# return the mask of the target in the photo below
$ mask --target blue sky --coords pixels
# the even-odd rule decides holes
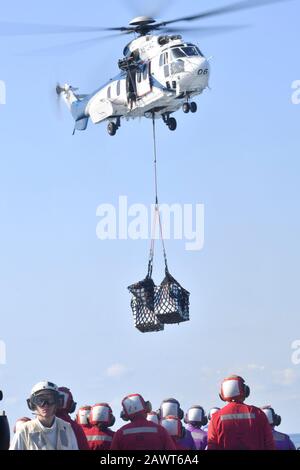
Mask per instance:
[[[60,121],[56,117],[53,87],[57,81],[70,83],[84,92],[92,91],[118,72],[117,62],[122,56],[125,38],[115,39],[69,55],[29,55],[33,50],[82,39],[81,35],[5,38],[0,38],[0,79],[6,83],[6,105],[0,105],[1,138],[0,197],[1,220],[0,243],[0,304],[1,320],[0,339],[6,343],[7,363],[0,366],[0,385],[6,397],[1,405],[7,412],[12,424],[18,416],[29,415],[25,401],[33,384],[45,378],[70,387],[79,404],[109,401],[118,416],[122,397],[129,393],[140,392],[157,407],[163,398],[174,395],[185,409],[196,402],[207,408],[219,405],[218,392],[221,379],[229,373],[242,373],[251,389],[250,402],[258,406],[271,403],[283,419],[280,430],[299,433],[300,366],[292,364],[292,342],[300,338],[298,285],[300,260],[299,243],[299,136],[300,106],[291,104],[292,82],[300,79],[299,60],[299,0],[207,20],[204,24],[225,25],[250,25],[244,29],[223,35],[204,38],[194,32],[184,37],[197,44],[211,61],[211,89],[197,99],[199,110],[196,115],[177,113],[178,130],[173,134],[159,121],[158,130],[160,200],[166,203],[205,204],[205,246],[200,252],[185,251],[185,241],[167,241],[170,271],[191,293],[191,322],[178,326],[168,326],[163,333],[143,335],[133,328],[127,286],[145,276],[149,243],[145,241],[101,241],[96,238],[97,208],[102,203],[117,204],[119,196],[127,195],[129,203],[153,203],[153,181],[151,143],[151,122],[147,119],[125,122],[115,138],[108,137],[105,125],[90,126],[87,132],[72,136],[73,122],[65,108]],[[8,21],[53,24],[117,26],[126,25],[135,14],[134,3],[141,14],[143,2],[130,2],[128,9],[123,1],[112,0],[109,4],[88,0],[78,9],[73,2],[40,2],[29,0],[24,5],[13,0],[1,8],[1,18]],[[175,2],[163,11],[163,18],[173,18],[228,3],[220,0]],[[158,258],[155,273],[157,283],[162,279],[162,263]]]

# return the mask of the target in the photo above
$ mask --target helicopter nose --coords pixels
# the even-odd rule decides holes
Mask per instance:
[[[208,84],[208,81],[210,73],[210,68],[208,60],[204,57],[192,57],[194,58],[189,58],[186,62],[186,70],[193,78],[194,82],[196,80],[199,84],[205,88]]]
[[[210,68],[209,63],[206,58],[202,58],[197,60],[194,65],[194,71],[200,78],[203,77],[208,78],[209,76]]]
[[[200,88],[204,89],[208,86],[210,73],[210,68],[209,63],[206,58],[201,57],[203,58],[197,58],[193,65],[193,74],[195,82],[196,83],[197,83]]]

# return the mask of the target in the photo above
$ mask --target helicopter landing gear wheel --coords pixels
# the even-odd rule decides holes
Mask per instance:
[[[107,129],[110,136],[112,136],[116,135],[117,130],[118,128],[116,124],[112,122],[111,121],[108,125]]]
[[[198,108],[197,107],[197,103],[195,102],[191,102],[190,105],[190,110],[192,113],[196,113]]]
[[[191,108],[190,104],[187,102],[183,104],[182,107],[184,113],[186,114],[190,112]]]
[[[177,122],[175,118],[169,118],[168,122],[167,123],[168,128],[172,131],[175,131],[177,127]]]

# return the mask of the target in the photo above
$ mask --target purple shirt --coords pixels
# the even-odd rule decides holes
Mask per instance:
[[[273,429],[273,435],[276,448],[276,450],[296,450],[295,446],[291,440],[289,436],[283,433],[278,432]]]
[[[185,431],[185,436],[182,438],[178,440],[179,444],[183,447],[188,450],[196,450],[195,444],[194,440],[190,431],[186,428]]]
[[[190,433],[194,442],[194,443],[196,450],[205,450],[207,446],[207,432],[206,432],[200,428],[192,426],[191,424],[187,424],[187,429]]]

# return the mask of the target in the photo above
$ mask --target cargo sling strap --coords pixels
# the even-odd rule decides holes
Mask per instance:
[[[147,277],[143,280],[133,285],[128,288],[132,295],[131,307],[133,312],[135,327],[142,332],[155,332],[163,330],[165,324],[181,323],[189,320],[189,293],[173,278],[169,272],[163,232],[158,195],[157,149],[156,142],[156,134],[155,117],[153,112],[152,119],[153,125],[154,161],[155,185],[155,207],[151,242]],[[160,286],[155,286],[152,278],[155,248],[155,241],[157,222],[158,220],[160,238],[162,245],[165,267],[165,277]]]

